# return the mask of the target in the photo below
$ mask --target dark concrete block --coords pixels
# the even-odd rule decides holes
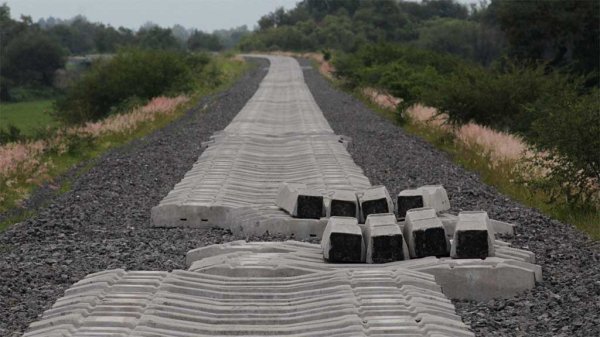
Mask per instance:
[[[455,240],[458,240],[456,247],[456,251],[455,258],[479,258],[483,259],[487,257],[489,249],[488,240],[488,234],[486,231],[476,230],[466,230],[457,232]]]
[[[320,219],[324,214],[324,210],[323,197],[321,196],[303,195],[299,195],[297,201],[297,217],[301,218]]]
[[[434,227],[421,230],[413,231],[413,237],[415,256],[419,258],[429,256],[435,256],[440,257],[449,255],[446,238],[446,234],[443,227]]]
[[[342,233],[331,233],[329,240],[330,240],[329,259],[327,261],[337,263],[360,263],[361,261],[363,239],[361,235]]]
[[[399,234],[400,235],[382,236],[372,237],[373,242],[372,255],[371,255],[373,263],[384,263],[396,261],[404,260],[403,243],[403,236]]]
[[[356,203],[347,201],[339,200],[332,200],[330,208],[331,206],[330,216],[334,216],[357,217],[358,215],[356,211]]]
[[[361,207],[363,216],[365,219],[371,214],[389,213],[393,211],[389,209],[387,200],[383,197],[382,199],[370,200],[362,202]]]
[[[399,195],[397,199],[398,211],[398,218],[405,218],[407,211],[411,209],[424,207],[423,198],[421,195],[403,196]]]

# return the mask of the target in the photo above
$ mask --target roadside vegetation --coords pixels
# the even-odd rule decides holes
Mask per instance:
[[[64,63],[64,55],[69,54],[45,29],[24,19],[20,22],[10,19],[8,8],[0,5],[0,23],[5,27],[19,28],[30,34],[38,34],[52,43],[58,43],[58,64],[49,72],[46,80],[41,72],[32,68],[40,54],[34,57],[29,65],[16,62],[2,62],[2,78],[0,84],[6,96],[0,101],[0,213],[9,212],[10,217],[0,219],[0,229],[31,215],[30,211],[19,211],[21,203],[38,187],[42,185],[62,193],[69,184],[67,180],[55,186],[54,179],[79,164],[84,170],[90,161],[108,150],[150,133],[181,116],[201,97],[223,89],[234,82],[247,66],[243,61],[224,55],[212,55],[199,51],[189,51],[184,48],[168,48],[168,43],[151,48],[138,45],[121,46],[105,57],[82,58],[84,62]],[[8,69],[17,65],[30,72],[30,76],[16,77]],[[70,74],[61,78],[61,85],[55,86],[56,76],[60,76],[59,67]],[[20,44],[16,40],[1,49],[3,57],[10,52],[10,44]],[[91,25],[99,29],[110,29],[103,26]],[[28,50],[35,50],[36,46],[28,45]]]
[[[338,84],[370,102],[385,115],[451,154],[456,162],[478,172],[486,182],[518,200],[556,218],[576,225],[596,239],[600,239],[600,109],[599,73],[600,39],[599,29],[600,9],[597,1],[560,1],[520,2],[495,0],[468,7],[451,0],[432,0],[419,3],[387,1],[320,1],[305,0],[289,11],[280,9],[263,17],[259,22],[260,30],[240,41],[241,50],[286,50],[298,52],[322,52],[321,69],[330,69]]]

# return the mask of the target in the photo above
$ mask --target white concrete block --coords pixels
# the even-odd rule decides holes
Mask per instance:
[[[363,236],[366,248],[366,263],[384,263],[388,262],[399,261],[410,258],[408,248],[403,237],[402,231],[396,221],[395,215],[391,213],[386,214],[372,214],[367,217],[363,231]]]
[[[364,190],[363,192],[357,193],[360,205],[360,222],[363,224],[369,214],[393,213],[394,206],[392,200],[386,187],[384,186],[374,186]]]
[[[448,239],[446,235],[444,226],[436,214],[435,209],[431,208],[418,208],[407,211],[405,223],[403,230],[405,239],[409,248],[411,258],[420,258],[428,256],[448,256],[450,247]]]
[[[446,211],[450,209],[450,203],[445,188],[441,185],[427,185],[419,188],[423,193],[424,203],[424,207],[428,207],[433,208],[438,212]]]
[[[327,197],[326,208],[326,217],[338,216],[349,217],[353,217],[358,219],[359,215],[359,206],[357,197],[355,191],[345,190],[337,190],[335,191],[329,193],[331,194]]]
[[[280,186],[277,197],[276,204],[291,215],[300,218],[318,219],[325,216],[323,196],[320,192],[308,189],[305,184],[293,183],[287,183],[283,182]]]
[[[494,256],[494,234],[490,224],[487,212],[481,211],[466,211],[459,213],[458,218],[453,236],[450,255],[453,258],[484,258]]]
[[[324,259],[329,262],[352,262],[357,263],[361,262],[364,252],[364,243],[361,229],[358,225],[357,219],[349,217],[330,217],[322,237],[321,244]]]

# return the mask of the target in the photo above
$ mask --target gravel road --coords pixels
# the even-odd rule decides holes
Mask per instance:
[[[535,253],[538,262],[543,268],[544,280],[536,288],[517,297],[505,300],[493,300],[486,303],[455,301],[456,307],[464,322],[470,325],[478,336],[600,336],[600,242],[593,243],[586,236],[569,225],[551,219],[506,197],[491,187],[484,184],[477,175],[463,169],[452,163],[448,156],[419,138],[409,135],[389,121],[378,115],[352,96],[335,89],[316,70],[306,70],[305,79],[313,95],[336,134],[349,136],[353,139],[349,150],[354,160],[363,170],[372,183],[385,185],[393,195],[404,189],[429,184],[443,184],[447,190],[454,211],[467,210],[486,210],[492,218],[519,224],[518,235],[511,241],[514,247],[527,249]],[[304,66],[308,65],[308,61],[301,61]]]
[[[203,100],[182,118],[144,138],[135,141],[126,146],[109,152],[99,159],[94,167],[73,182],[72,190],[49,200],[50,205],[39,211],[36,216],[0,234],[0,336],[18,336],[73,283],[90,273],[111,268],[155,270],[170,270],[184,267],[184,255],[188,250],[204,245],[229,241],[233,238],[221,229],[203,230],[186,228],[154,229],[150,227],[150,209],[163,198],[191,167],[201,153],[200,142],[206,140],[214,132],[224,128],[252,95],[265,74],[266,61],[261,61],[256,69],[252,70],[228,91]],[[532,250],[543,268],[545,281],[533,290],[513,299],[481,303],[461,301],[455,302],[458,312],[479,336],[600,336],[600,249],[570,226],[547,218],[536,211],[517,204],[481,182],[477,176],[454,165],[445,155],[423,141],[407,134],[393,124],[377,115],[351,96],[335,89],[314,70],[305,70],[306,81],[322,110],[336,133],[352,137],[354,143],[349,149],[354,159],[374,184],[385,184],[393,194],[404,188],[440,182],[447,188],[455,211],[481,209],[488,211],[492,217],[521,224],[519,234],[513,241],[514,246]],[[256,239],[269,240],[282,238],[263,237]]]

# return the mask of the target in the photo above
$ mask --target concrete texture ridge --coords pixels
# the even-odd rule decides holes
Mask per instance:
[[[484,258],[494,256],[494,248],[493,244],[494,238],[494,234],[489,223],[488,212],[478,211],[472,212],[463,212],[459,213],[458,219],[453,236],[450,255],[453,258]]]
[[[537,281],[542,281],[541,268],[535,264],[533,253],[509,247],[507,243],[496,240],[494,244],[496,256],[483,259],[453,259],[449,257],[436,258],[432,256],[426,258],[397,261],[383,264],[333,263],[324,262],[321,245],[295,241],[277,242],[253,242],[237,241],[225,244],[208,246],[189,251],[185,259],[190,271],[199,271],[223,274],[231,276],[254,275],[267,273],[278,275],[295,275],[300,271],[324,271],[334,269],[364,269],[379,268],[397,270],[403,270],[407,273],[415,271],[433,275],[446,296],[455,299],[488,300],[492,298],[508,298],[533,287]]]
[[[271,62],[268,73],[255,94],[227,127],[202,145],[207,147],[194,166],[164,199],[152,211],[153,226],[187,226],[228,228],[240,236],[261,235],[265,233],[292,235],[299,239],[321,236],[325,223],[317,218],[311,207],[317,201],[315,196],[337,190],[360,191],[372,186],[361,170],[353,161],[346,149],[348,139],[334,134],[305,84],[302,70],[295,59],[287,57],[264,56]],[[301,200],[286,212],[275,206],[282,182],[294,184],[303,184],[310,193],[306,198],[298,196]],[[298,205],[309,205],[308,217],[304,218],[303,207],[298,215]],[[295,229],[300,224],[308,228]]]
[[[430,256],[448,256],[450,248],[449,241],[443,224],[436,214],[436,210],[432,208],[415,208],[407,211],[406,218],[403,230],[404,236],[408,246],[411,258],[420,258]]]
[[[395,215],[391,213],[386,214],[372,214],[367,217],[363,230],[363,235],[366,247],[365,263],[384,263],[410,259],[408,248],[404,239],[400,228],[396,221]]]
[[[357,219],[352,217],[339,217],[335,216],[329,218],[328,222],[323,234],[321,241],[321,245],[323,252],[323,257],[326,261],[335,263],[338,262],[350,263],[348,262],[360,263],[363,259],[365,248],[365,244],[363,240],[362,231],[358,224]]]
[[[321,269],[291,266],[283,269],[274,269],[280,254],[277,245],[260,243],[251,245],[261,252],[228,257],[228,265],[214,265],[216,256],[206,256],[204,266],[193,271],[153,272],[139,272],[117,269],[89,275],[71,287],[43,316],[41,320],[31,325],[25,336],[178,336],[373,336],[430,336],[461,337],[474,336],[455,313],[454,306],[441,292],[433,277],[417,271],[388,268],[358,268],[354,267]],[[291,249],[308,250],[313,246],[295,242],[278,243]],[[207,247],[214,252],[220,251]]]

